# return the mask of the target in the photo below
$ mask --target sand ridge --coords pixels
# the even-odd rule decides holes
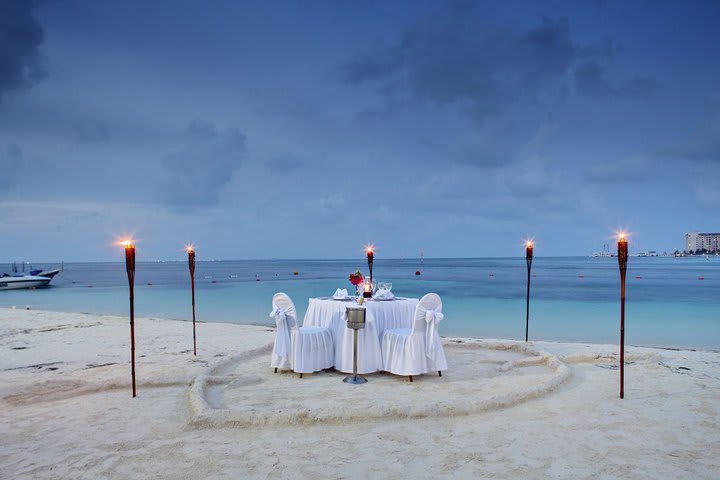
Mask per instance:
[[[257,349],[228,359],[214,367],[209,374],[197,377],[190,391],[190,402],[193,414],[192,424],[199,427],[252,427],[268,425],[364,422],[386,418],[409,418],[467,415],[511,406],[551,392],[569,378],[570,370],[552,355],[525,345],[497,342],[471,342],[456,340],[445,343],[444,348],[452,368],[442,377],[432,374],[420,376],[412,384],[405,378],[387,374],[364,375],[370,382],[357,386],[343,385],[340,380],[347,375],[332,371],[319,372],[301,379],[290,371],[275,373],[268,366],[269,348]],[[255,393],[259,388],[265,393],[260,400]]]

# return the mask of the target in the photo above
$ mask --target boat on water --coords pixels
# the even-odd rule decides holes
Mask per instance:
[[[0,278],[0,291],[4,290],[8,290],[28,288],[35,288],[48,286],[53,276],[25,275],[13,275],[3,274]]]
[[[600,252],[596,252],[592,254],[592,257],[613,257],[616,255],[610,251],[608,243],[603,245],[603,250]]]
[[[53,278],[62,271],[62,268],[50,270],[32,270],[28,273],[17,273],[17,267],[13,265],[15,272],[11,275],[4,272],[0,277],[0,290],[9,290],[29,288],[38,288],[48,286]]]

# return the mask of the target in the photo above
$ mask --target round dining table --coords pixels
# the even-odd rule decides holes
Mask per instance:
[[[366,321],[365,328],[358,331],[358,373],[365,374],[383,370],[381,347],[382,337],[386,329],[407,328],[412,328],[414,312],[420,299],[396,297],[390,300],[366,299],[363,305],[366,310]],[[330,328],[335,346],[335,369],[344,373],[353,373],[353,330],[347,328],[345,311],[348,306],[357,307],[358,303],[354,297],[342,300],[325,297],[323,298],[311,298],[303,322],[303,326],[318,326]]]

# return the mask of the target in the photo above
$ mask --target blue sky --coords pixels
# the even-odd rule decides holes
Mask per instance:
[[[2,221],[2,261],[120,260],[112,241],[125,233],[135,234],[144,259],[181,259],[183,243],[196,243],[199,258],[347,258],[361,255],[363,243],[374,241],[383,257],[417,256],[422,249],[428,257],[521,255],[525,236],[537,239],[536,255],[586,255],[612,242],[613,231],[624,226],[631,232],[631,251],[681,249],[684,231],[719,231],[720,223],[720,4],[711,1],[433,2],[200,2],[196,1],[114,2],[70,1],[23,2],[0,0],[0,217]]]

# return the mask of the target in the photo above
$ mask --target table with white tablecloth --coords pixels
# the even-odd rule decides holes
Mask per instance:
[[[366,324],[364,329],[358,331],[358,373],[370,373],[383,370],[381,350],[380,346],[385,329],[406,328],[411,328],[415,309],[419,301],[415,298],[396,298],[392,300],[366,300],[363,305],[366,309]],[[345,311],[348,306],[357,307],[358,303],[354,300],[348,301],[335,300],[331,298],[311,298],[302,326],[318,326],[330,328],[332,333],[335,346],[335,368],[339,371],[351,374],[353,367],[353,330],[347,328],[346,323]]]

